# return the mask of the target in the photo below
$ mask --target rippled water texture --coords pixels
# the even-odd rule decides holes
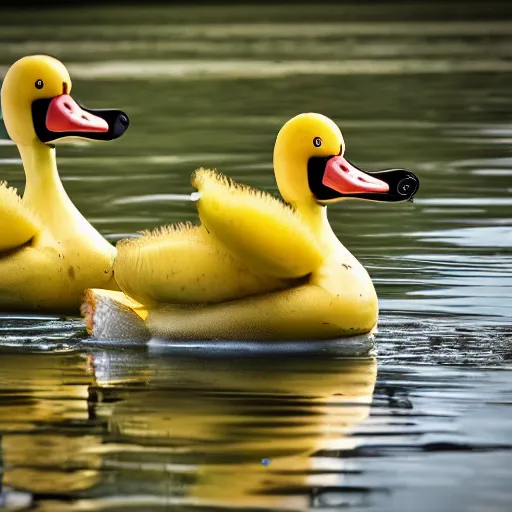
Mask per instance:
[[[344,133],[348,158],[365,168],[407,167],[420,176],[421,188],[413,203],[394,205],[349,202],[330,208],[330,219],[338,236],[369,270],[380,296],[381,318],[375,358],[308,357],[175,355],[163,347],[97,346],[87,343],[80,320],[0,315],[0,508],[11,510],[64,511],[136,511],[205,509],[270,510],[362,510],[403,512],[508,511],[511,505],[512,383],[510,368],[512,333],[512,7],[489,2],[457,8],[436,3],[420,6],[343,6],[140,9],[128,8],[78,9],[68,12],[4,12],[0,18],[0,77],[14,60],[28,53],[51,53],[69,65],[75,97],[91,107],[116,107],[127,111],[133,123],[126,135],[114,143],[74,145],[58,148],[58,162],[64,185],[81,211],[113,243],[140,230],[180,220],[197,220],[188,176],[198,166],[215,167],[236,179],[275,193],[271,162],[273,141],[282,123],[301,111],[319,111],[335,119]],[[16,147],[0,139],[0,178],[23,190],[24,178]]]

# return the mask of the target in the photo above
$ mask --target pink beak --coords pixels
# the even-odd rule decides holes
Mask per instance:
[[[107,122],[101,118],[83,110],[69,94],[63,94],[54,98],[51,102],[48,109],[46,119],[46,125],[47,129],[53,132],[108,132],[109,126]]]
[[[329,159],[326,165],[324,174],[322,184],[342,194],[377,193],[385,193],[389,191],[389,185],[385,182],[369,175],[353,166],[340,154]]]

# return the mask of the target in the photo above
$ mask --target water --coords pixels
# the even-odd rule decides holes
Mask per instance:
[[[176,356],[161,347],[95,346],[87,342],[80,320],[18,316],[0,316],[0,451],[2,482],[1,508],[43,511],[237,509],[289,510],[450,511],[508,511],[512,499],[509,489],[512,407],[511,343],[512,339],[512,123],[512,26],[509,7],[488,3],[459,10],[452,6],[310,6],[303,11],[292,7],[137,9],[74,10],[71,14],[6,12],[0,23],[0,72],[21,55],[36,52],[53,53],[68,65],[74,82],[73,95],[89,106],[126,109],[133,123],[125,136],[114,143],[59,147],[58,162],[64,185],[78,208],[113,242],[144,229],[180,220],[197,220],[193,203],[187,200],[190,173],[198,166],[213,166],[240,181],[275,192],[271,166],[272,145],[279,127],[289,118],[302,111],[319,111],[333,118],[343,130],[349,159],[366,168],[407,167],[419,175],[422,184],[413,204],[386,205],[349,202],[330,207],[330,220],[340,238],[370,271],[380,297],[381,317],[376,356],[363,359],[323,357]],[[0,177],[23,189],[23,177],[16,148],[0,140]]]

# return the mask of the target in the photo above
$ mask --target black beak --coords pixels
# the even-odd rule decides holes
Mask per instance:
[[[308,181],[310,189],[315,197],[320,202],[327,202],[344,198],[355,198],[359,199],[383,202],[401,202],[410,200],[416,193],[419,188],[419,180],[415,174],[405,169],[393,169],[374,172],[363,171],[347,161],[346,161],[362,178],[366,175],[370,176],[388,185],[388,190],[385,192],[370,192],[366,191],[346,193],[340,192],[328,186],[323,183],[326,172],[328,162],[338,155],[334,155],[329,157],[313,157],[308,162]]]
[[[385,193],[373,193],[356,195],[357,198],[375,201],[388,202],[400,202],[410,200],[416,194],[419,189],[419,179],[412,172],[405,169],[393,169],[375,172],[369,172],[365,171],[367,174],[385,182],[389,185],[389,191]]]
[[[105,130],[99,131],[94,131],[85,127],[80,126],[79,121],[74,128],[73,123],[68,122],[69,128],[65,130],[53,131],[48,128],[48,113],[50,105],[55,98],[35,100],[32,104],[32,116],[34,128],[37,136],[43,143],[51,143],[67,137],[77,137],[100,141],[110,141],[118,138],[125,133],[129,126],[129,119],[125,112],[118,110],[102,109],[96,110],[86,108],[77,104],[72,100],[73,105],[80,110],[77,112],[83,114],[88,113],[92,119],[102,120],[109,126]]]

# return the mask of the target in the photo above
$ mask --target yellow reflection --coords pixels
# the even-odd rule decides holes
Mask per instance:
[[[88,419],[88,388],[92,383],[92,376],[87,370],[87,361],[79,355],[35,354],[3,354],[0,358],[0,444],[3,469],[2,483],[17,490],[35,493],[46,493],[65,494],[90,488],[99,480],[98,468],[102,459],[90,450],[91,446],[100,444],[100,436],[83,435],[84,431],[80,428],[80,435],[74,435],[74,430],[65,427],[71,422],[75,424]]]
[[[173,480],[172,475],[188,471],[193,477],[190,484],[170,484],[167,493],[186,493],[187,501],[200,505],[308,509],[309,501],[305,492],[289,493],[290,489],[302,489],[317,485],[339,485],[342,481],[343,458],[333,459],[337,465],[334,471],[323,471],[318,459],[310,456],[321,450],[335,450],[352,447],[355,441],[346,435],[368,416],[377,374],[376,359],[340,360],[297,359],[206,361],[169,358],[150,359],[147,367],[130,375],[129,367],[136,368],[127,362],[125,371],[102,364],[103,372],[95,372],[98,383],[106,391],[114,382],[134,385],[143,382],[148,388],[121,394],[123,398],[100,410],[108,418],[111,431],[125,445],[112,447],[109,454],[104,446],[104,460],[117,461],[122,459],[124,466],[145,460],[137,468],[152,474],[160,468],[160,478]],[[262,464],[262,459],[269,459],[269,465]]]

